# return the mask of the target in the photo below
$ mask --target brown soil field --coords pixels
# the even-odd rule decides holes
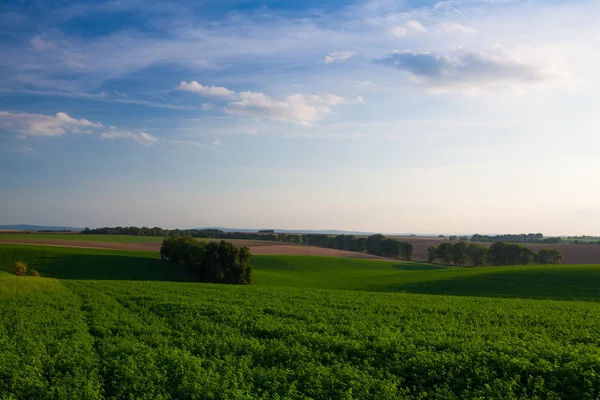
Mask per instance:
[[[252,254],[257,255],[288,255],[321,256],[363,259],[393,261],[399,261],[381,257],[375,256],[363,253],[316,247],[291,244],[284,244],[277,242],[246,240],[231,240],[237,247],[248,246]],[[79,241],[54,239],[6,239],[0,238],[0,243],[9,244],[27,244],[66,247],[93,248],[98,249],[123,250],[148,251],[154,251],[158,252],[160,250],[161,242],[146,242],[128,243],[106,242],[87,241],[83,240]]]
[[[523,244],[535,251],[544,248],[555,248],[561,251],[564,255],[564,264],[600,264],[600,245],[590,244]],[[432,237],[393,237],[399,240],[405,241],[413,244],[415,251],[414,256],[414,260],[419,261],[427,261],[426,252],[427,248],[434,245],[438,245],[448,240]],[[493,243],[479,243],[489,247]]]

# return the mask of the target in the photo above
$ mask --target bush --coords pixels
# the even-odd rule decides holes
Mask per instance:
[[[36,270],[32,269],[28,269],[26,273],[27,276],[31,276],[38,277],[40,276],[40,273]]]
[[[238,248],[231,243],[223,241],[206,243],[197,241],[193,238],[185,236],[173,237],[164,239],[161,249],[160,254],[174,263],[181,265],[201,282],[235,284],[252,284],[252,268],[249,262],[251,255],[247,247]]]
[[[27,267],[25,263],[20,262],[16,262],[13,267],[15,275],[18,276],[22,276],[26,274],[27,272]]]

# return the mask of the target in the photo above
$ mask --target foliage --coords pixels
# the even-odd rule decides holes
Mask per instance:
[[[429,263],[434,263],[438,257],[438,246],[432,246],[427,249],[427,259]]]
[[[493,236],[476,234],[472,236],[471,241],[476,242],[499,242],[522,243],[550,243],[554,244],[561,243],[562,240],[561,237],[544,237],[544,235],[540,233],[531,233],[527,234],[513,234],[495,235]]]
[[[17,276],[22,276],[26,274],[27,272],[27,266],[25,263],[21,262],[15,262],[14,266],[13,267],[14,274]]]
[[[366,242],[367,252],[370,254],[386,257],[394,258],[398,258],[409,261],[412,260],[414,253],[414,248],[411,243],[401,242],[391,238],[387,238],[381,234],[376,234],[368,237]]]
[[[251,255],[248,247],[237,248],[234,244],[223,241],[219,243],[213,242],[200,242],[189,236],[176,236],[163,239],[160,254],[174,263],[182,266],[201,282],[236,284],[252,284],[252,268],[249,262]]]
[[[564,257],[562,253],[556,249],[542,249],[537,254],[531,249],[521,245],[504,242],[495,242],[488,248],[478,244],[472,243],[468,245],[463,241],[456,243],[443,243],[439,246],[432,246],[427,249],[427,254],[429,262],[435,262],[438,258],[444,265],[450,265],[451,261],[454,265],[464,265],[469,264],[473,266],[496,265],[527,265],[535,262],[539,264],[556,264],[561,263]]]
[[[562,262],[565,256],[558,250],[553,248],[546,248],[538,251],[534,258],[536,263],[541,264],[558,264]]]
[[[38,277],[40,276],[40,274],[37,270],[33,269],[28,269],[26,273],[27,276],[31,276]]]
[[[438,247],[437,253],[437,257],[441,260],[443,264],[448,265],[450,265],[451,262],[453,257],[453,244],[445,242],[441,243]]]
[[[488,263],[492,265],[525,265],[533,263],[534,250],[521,245],[504,242],[494,242],[490,247],[488,251]]]
[[[461,241],[456,243],[452,246],[451,251],[452,262],[456,265],[463,266],[468,262],[468,255],[469,257],[468,249],[468,245],[465,241]]]
[[[123,281],[92,281],[4,278],[0,280],[0,377],[0,397],[10,399],[119,399],[142,398],[177,399],[425,399],[593,399],[600,386],[600,304],[591,302],[496,299],[266,287]]]
[[[483,266],[487,264],[488,248],[482,245],[471,243],[468,248],[468,255],[471,265],[476,266]]]

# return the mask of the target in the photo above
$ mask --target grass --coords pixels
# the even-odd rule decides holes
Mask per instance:
[[[159,261],[154,253],[0,244],[0,399],[9,399],[407,399],[595,399],[600,389],[600,303],[591,300],[599,299],[600,267],[578,265],[472,268],[445,268],[426,264],[299,256],[255,256],[255,286],[214,285],[180,281],[187,278],[170,263]],[[8,272],[17,259],[39,270],[44,277],[16,277]],[[547,296],[564,301],[542,300]]]
[[[252,257],[254,281],[256,286],[269,286],[326,289],[340,289],[389,292],[400,292],[473,296],[533,298],[567,300],[600,300],[600,265],[570,265],[464,268],[446,267],[422,263],[397,263],[384,261],[322,257],[262,255]],[[153,252],[123,251],[23,245],[0,245],[0,270],[11,273],[14,262],[21,261],[40,272],[42,276],[63,279],[176,281],[188,281],[189,277],[180,269],[170,263],[159,260],[158,254]]]
[[[97,235],[90,234],[88,235],[78,234],[42,233],[32,233],[28,234],[24,233],[0,233],[0,239],[21,240],[37,240],[44,239],[72,241],[108,242],[121,243],[157,242],[161,242],[164,237],[137,236],[121,235]]]
[[[592,399],[600,386],[600,347],[600,303],[496,299],[252,286],[226,286],[191,283],[57,280],[48,278],[14,277],[0,280],[0,381],[0,398],[73,399],[158,399],[483,399]]]
[[[29,267],[37,270],[42,276],[63,279],[128,280],[142,280],[181,281],[190,280],[182,270],[170,265],[168,269],[166,263],[160,260],[158,254],[154,252],[124,251],[26,245],[14,245],[0,244],[0,271],[11,272],[15,261],[25,262]]]

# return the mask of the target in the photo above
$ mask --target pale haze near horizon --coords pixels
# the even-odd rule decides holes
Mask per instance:
[[[66,225],[83,227],[143,225],[177,229],[213,226],[241,228],[330,229],[392,233],[501,233],[541,232],[547,235],[600,235],[600,118],[598,114],[600,51],[600,4],[589,1],[522,1],[492,2],[468,1],[415,1],[303,2],[175,3],[134,1],[48,5],[35,10],[9,2],[0,18],[2,61],[0,79],[0,224]]]

